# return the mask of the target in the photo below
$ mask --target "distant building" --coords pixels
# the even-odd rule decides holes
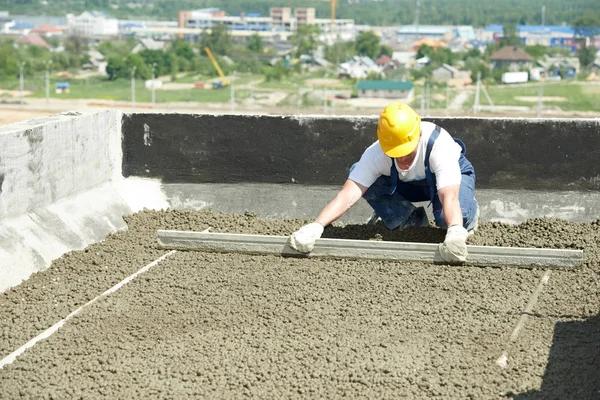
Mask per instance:
[[[412,43],[412,48],[415,52],[416,51],[422,46],[426,46],[434,48],[443,48],[447,46],[447,43],[441,40],[437,40],[428,38],[421,38]]]
[[[292,11],[290,7],[272,7],[270,10],[271,25],[275,28],[279,28],[290,31],[295,29],[295,22],[292,18]]]
[[[416,61],[416,52],[412,51],[394,51],[392,55],[392,59],[400,66],[407,68],[411,68],[415,65]]]
[[[454,67],[447,64],[443,64],[439,67],[432,71],[432,79],[437,82],[445,83],[451,86],[460,86],[467,85],[471,83],[470,73],[467,71],[461,71]]]
[[[5,23],[2,29],[2,33],[11,35],[25,35],[29,33],[33,29],[34,25],[28,22],[12,20]]]
[[[63,35],[64,31],[64,28],[62,27],[47,24],[43,24],[38,26],[31,31],[33,33],[39,34],[40,36],[47,37],[52,37],[59,36]]]
[[[162,41],[155,40],[151,38],[141,38],[138,42],[134,47],[131,52],[136,54],[144,50],[164,50],[166,46],[166,42]]]
[[[98,37],[115,36],[119,34],[119,24],[117,19],[109,18],[104,14],[97,12],[87,12],[87,11],[77,16],[70,14],[67,15],[67,22],[68,32],[71,34],[86,37]]]
[[[302,24],[310,25],[315,24],[316,17],[316,13],[314,8],[295,8],[295,16],[297,25],[304,25]]]
[[[418,25],[408,25],[397,28],[396,33],[399,41],[413,41],[424,38],[440,40],[444,39],[446,40],[450,40],[452,36],[452,32],[453,28],[450,26],[419,25]]]
[[[567,48],[574,52],[577,48],[576,32],[574,28],[570,26],[556,25],[516,25],[516,33],[518,37],[524,45],[541,45],[550,47]],[[489,41],[499,41],[504,35],[504,29],[502,25],[498,24],[491,24],[486,26],[483,35],[483,39]]]
[[[527,70],[533,66],[533,58],[523,50],[521,48],[514,46],[505,46],[490,55],[490,59],[493,68],[506,68],[510,71],[516,71]]]
[[[89,62],[83,65],[83,69],[88,70],[94,70],[100,74],[104,74],[106,71],[107,62],[103,54],[98,51],[94,49],[90,49],[87,53],[89,60]]]
[[[5,27],[8,23],[12,22],[12,18],[10,18],[9,13],[6,11],[0,11],[0,33],[6,33],[5,31]]]
[[[414,86],[412,82],[408,81],[380,80],[362,80],[357,82],[356,88],[359,97],[380,98],[385,98],[401,100],[407,102],[413,101],[414,95]]]
[[[349,60],[339,65],[338,70],[338,76],[343,77],[347,77],[355,79],[362,79],[366,78],[370,74],[374,74],[379,75],[383,73],[383,68],[377,65],[371,58],[364,56],[354,56]]]
[[[60,81],[62,82],[57,82],[55,85],[55,93],[58,94],[69,93],[70,91],[70,83],[68,82]]]
[[[578,57],[550,57],[546,56],[545,58],[536,62],[543,68],[543,72],[546,77],[552,79],[568,79],[575,78],[580,71],[580,63]]]
[[[186,34],[197,33],[189,30],[205,30],[220,24],[227,27],[233,36],[247,36],[254,33],[258,33],[264,36],[276,37],[278,33],[284,33],[285,37],[289,37],[291,33],[296,31],[299,25],[317,25],[322,35],[333,31],[346,39],[347,31],[354,31],[354,21],[350,19],[337,19],[332,22],[330,18],[316,18],[316,12],[314,8],[297,8],[293,10],[289,7],[272,7],[268,17],[252,14],[236,16],[228,16],[222,10],[215,8],[209,8],[191,11],[179,11],[178,27],[184,29]],[[326,37],[323,41],[330,41]]]
[[[33,46],[40,47],[48,49],[50,48],[50,46],[39,34],[35,33],[29,33],[29,34],[19,37],[16,42],[20,45]]]

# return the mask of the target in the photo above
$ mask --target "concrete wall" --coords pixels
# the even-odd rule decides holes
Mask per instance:
[[[265,183],[294,183],[319,185],[337,185],[345,179],[348,167],[359,158],[364,148],[375,140],[376,117],[287,117],[238,115],[127,114],[123,118],[123,171],[125,176],[140,176],[160,178],[165,182],[210,183],[260,182]],[[456,137],[462,138],[468,147],[468,157],[476,167],[479,188],[542,189],[561,190],[600,189],[600,119],[566,120],[562,119],[438,118],[427,118],[446,129]]]
[[[33,120],[0,128],[0,292],[18,283],[32,273],[48,266],[52,260],[73,249],[81,249],[92,243],[103,239],[108,233],[127,228],[121,216],[131,213],[135,209],[130,204],[121,173],[121,113],[113,110],[81,114],[77,113]],[[157,185],[156,192],[161,192]]]

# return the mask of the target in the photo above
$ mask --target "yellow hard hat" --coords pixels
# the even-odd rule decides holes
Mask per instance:
[[[377,136],[381,147],[385,154],[390,157],[403,157],[413,152],[418,144],[420,136],[420,116],[410,107],[402,102],[398,101],[390,103],[386,106],[380,115],[377,127]]]

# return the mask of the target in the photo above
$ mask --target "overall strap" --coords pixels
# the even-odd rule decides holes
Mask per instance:
[[[425,157],[424,162],[426,173],[429,171],[429,160],[432,149],[435,142],[439,136],[441,129],[442,128],[436,125],[435,129],[432,132],[428,141]]]
[[[424,162],[425,169],[425,173],[428,184],[430,191],[430,201],[433,201],[436,191],[436,185],[435,178],[433,174],[430,169],[430,163],[429,161],[432,149],[435,142],[439,136],[441,131],[441,127],[436,125],[435,129],[434,129],[429,138],[427,145],[425,157]]]

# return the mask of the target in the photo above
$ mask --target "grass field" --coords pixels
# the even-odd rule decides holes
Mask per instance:
[[[495,105],[526,106],[534,108],[537,106],[537,96],[541,93],[539,88],[543,88],[543,93],[544,99],[543,103],[544,107],[560,108],[565,111],[600,111],[600,101],[597,100],[600,93],[600,85],[595,85],[590,83],[572,81],[568,82],[550,82],[519,85],[503,85],[491,86],[487,88],[489,94]],[[488,105],[483,94],[481,96],[481,104]],[[465,104],[469,105],[473,104],[473,97]]]
[[[55,94],[54,90],[55,84],[59,79],[50,79],[50,97],[62,99],[78,99],[82,98],[89,99],[124,101],[131,101],[130,81],[120,79],[111,81],[100,78],[90,78],[83,80],[74,79],[68,80],[70,87],[70,93]],[[229,102],[231,91],[227,88],[215,90],[189,89],[181,90],[156,90],[156,102]],[[32,92],[31,97],[45,98],[45,86],[43,80],[38,79],[26,81],[26,90]],[[145,88],[143,80],[137,80],[135,93],[137,102],[151,102],[151,91]],[[0,88],[10,90],[18,89],[18,81],[5,81],[0,83]],[[237,98],[243,93],[236,93]]]

